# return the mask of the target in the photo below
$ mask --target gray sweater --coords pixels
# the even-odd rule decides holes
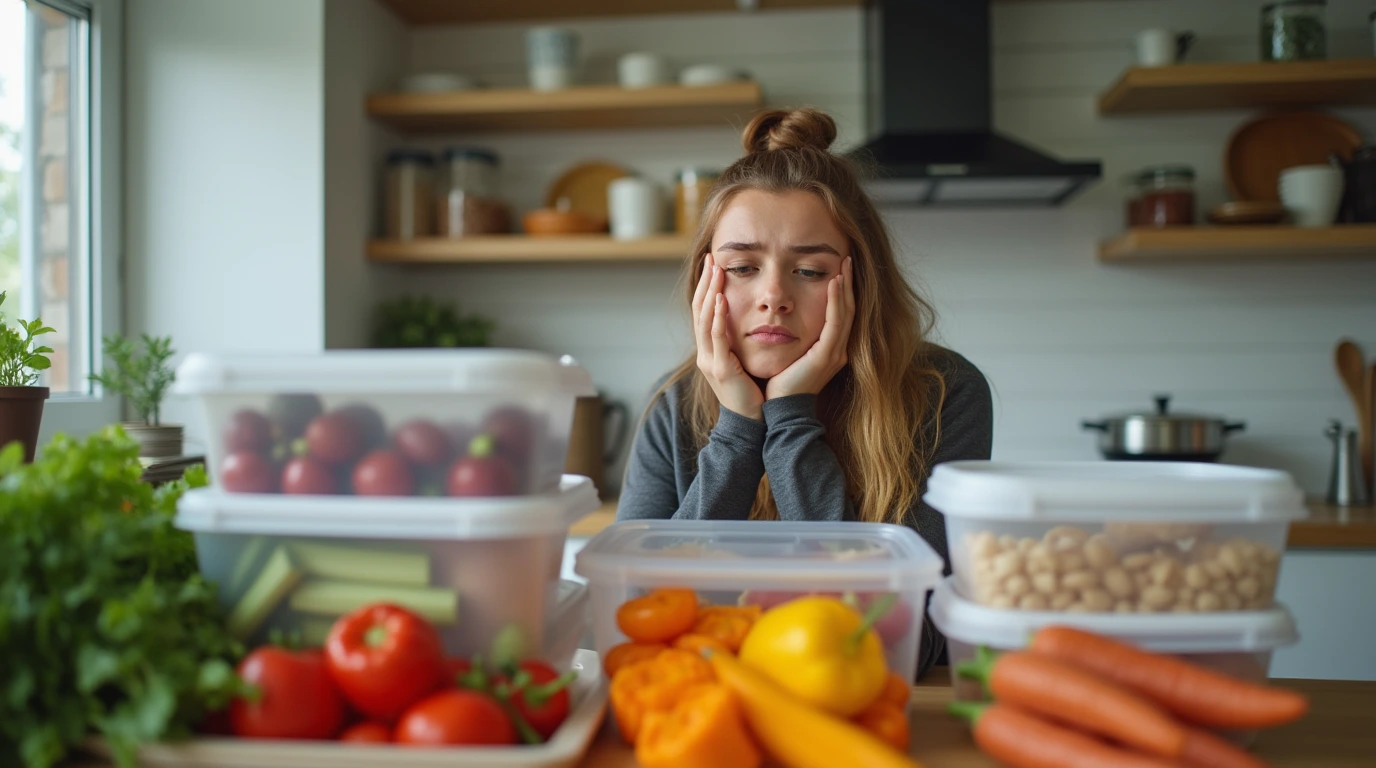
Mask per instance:
[[[854,521],[854,510],[838,460],[825,440],[825,428],[818,417],[816,395],[796,395],[768,400],[763,405],[763,423],[722,408],[707,445],[696,452],[681,407],[685,382],[678,382],[650,405],[633,445],[617,512],[618,520],[655,518],[738,520],[747,519],[761,478],[766,474],[782,520]],[[988,384],[978,369],[961,355],[935,346],[928,359],[944,375],[947,391],[943,406],[926,427],[929,446],[939,418],[942,438],[936,446],[931,466],[953,460],[989,459],[992,439],[992,403]],[[920,500],[904,515],[904,522],[918,532],[949,563],[943,516]],[[946,645],[928,619],[925,623],[918,675],[934,665]]]

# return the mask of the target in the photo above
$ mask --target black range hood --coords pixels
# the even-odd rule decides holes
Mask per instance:
[[[867,117],[872,139],[856,152],[870,157],[878,166],[878,175],[866,185],[877,204],[892,206],[1058,206],[1102,174],[1098,161],[1064,162],[995,133],[992,128],[990,9],[988,0],[869,0],[865,12],[865,50]]]

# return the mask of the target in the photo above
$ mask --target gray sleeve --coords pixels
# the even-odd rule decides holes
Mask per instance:
[[[834,452],[825,441],[825,428],[817,415],[817,395],[799,394],[767,400],[763,406],[765,425],[763,460],[765,471],[782,520],[832,521],[855,520],[854,511],[847,494],[844,473]]]
[[[691,465],[691,448],[677,426],[676,417],[666,392],[650,409],[633,444],[624,485],[617,511],[617,520],[656,518],[747,520],[764,468],[761,456],[765,438],[765,424],[721,408],[718,422],[710,434],[708,443],[697,453],[695,477],[678,471],[681,464]]]

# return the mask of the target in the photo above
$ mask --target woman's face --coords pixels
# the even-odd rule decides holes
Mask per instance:
[[[734,196],[721,216],[712,238],[712,253],[716,264],[726,272],[724,293],[728,308],[727,323],[731,347],[747,373],[759,379],[772,378],[801,357],[819,339],[826,315],[828,283],[839,273],[844,258],[850,256],[848,243],[820,198],[811,192],[793,191],[777,194],[748,189]]]

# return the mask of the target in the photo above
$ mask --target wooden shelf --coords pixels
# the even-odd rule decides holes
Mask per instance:
[[[689,238],[672,235],[666,235],[640,240],[614,240],[606,235],[581,235],[550,237],[533,237],[518,235],[497,235],[460,238],[426,238],[410,240],[371,240],[367,247],[368,259],[377,262],[406,263],[455,263],[488,264],[515,263],[681,262],[691,245]]]
[[[574,128],[634,128],[680,126],[715,125],[739,127],[764,103],[759,83],[743,81],[717,85],[691,87],[674,85],[631,90],[614,85],[578,87],[553,91],[536,91],[529,89],[482,89],[445,93],[389,93],[369,95],[365,104],[368,116],[401,131],[422,132],[564,130]]]
[[[1302,228],[1287,226],[1180,227],[1160,229],[1132,229],[1114,238],[1099,243],[1099,261],[1111,263],[1226,260],[1359,258],[1376,258],[1376,225],[1342,225],[1326,228]]]
[[[1160,67],[1131,67],[1099,98],[1098,109],[1100,115],[1111,115],[1284,106],[1347,104],[1376,105],[1376,58],[1318,61],[1179,64]]]

